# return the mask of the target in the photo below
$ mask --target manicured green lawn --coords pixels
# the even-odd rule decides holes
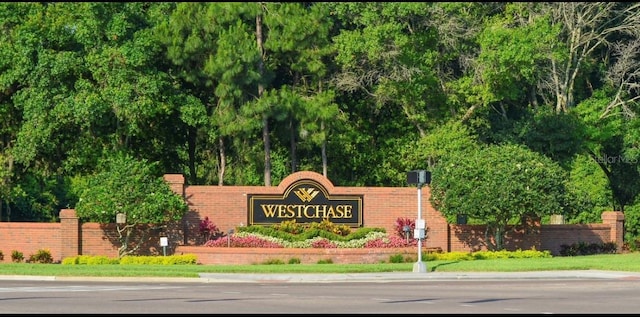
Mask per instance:
[[[412,272],[414,263],[345,264],[292,264],[228,265],[139,265],[129,264],[73,265],[51,264],[13,263],[1,263],[0,268],[0,275],[72,276],[133,277],[190,277],[197,278],[199,273],[354,273],[397,272]],[[530,258],[520,259],[516,258],[502,259],[455,261],[448,260],[424,261],[429,272],[497,272],[536,271],[563,270],[602,270],[640,272],[640,252],[635,253],[580,256],[570,257]]]

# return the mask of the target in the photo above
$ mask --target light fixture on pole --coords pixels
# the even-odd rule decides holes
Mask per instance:
[[[414,170],[407,173],[407,183],[411,185],[413,184],[417,185],[418,203],[418,215],[415,223],[414,238],[418,239],[417,243],[418,247],[417,254],[418,258],[416,263],[414,263],[413,272],[427,272],[426,264],[422,262],[422,241],[425,237],[426,226],[425,221],[422,217],[422,204],[421,206],[422,196],[421,189],[423,185],[431,183],[431,174],[429,171],[421,170]]]

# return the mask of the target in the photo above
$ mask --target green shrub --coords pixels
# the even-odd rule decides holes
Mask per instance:
[[[163,260],[162,264],[167,265],[192,265],[197,264],[197,256],[194,254],[181,254],[183,255],[163,256]]]
[[[164,260],[162,256],[153,256],[145,259],[144,264],[147,264],[160,265],[164,264]]]
[[[405,260],[403,255],[401,254],[394,254],[396,255],[391,255],[389,261],[391,263],[404,263]]]
[[[454,261],[477,260],[490,259],[513,258],[547,258],[552,257],[550,251],[538,251],[533,249],[531,250],[524,250],[508,251],[504,250],[496,251],[485,251],[467,252],[459,251],[439,253],[429,253],[422,256],[429,260],[447,260]]]
[[[417,261],[417,257],[408,256],[404,258],[405,263],[413,262],[415,262]],[[435,259],[431,258],[430,260],[428,256],[424,257],[423,255],[422,259],[426,260],[424,261],[430,261]]]
[[[109,264],[118,264],[119,260],[116,258],[110,258],[106,256],[91,256],[93,257],[89,257],[86,261],[86,264],[90,265]]]
[[[62,259],[61,264],[64,265],[77,265],[78,263],[78,256],[73,256],[75,257],[67,257]]]
[[[332,264],[333,262],[331,258],[327,259],[321,259],[317,261],[317,264]]]
[[[291,258],[288,260],[288,264],[300,264],[301,262],[302,261],[298,258]]]
[[[263,262],[262,263],[262,264],[269,265],[277,265],[284,264],[284,261],[280,259],[269,259]]]
[[[61,262],[61,264],[66,265],[89,265],[110,264],[118,264],[119,260],[116,258],[110,258],[106,256],[97,256],[80,255],[71,257],[64,258]]]
[[[77,257],[77,264],[83,264],[85,265],[94,263],[93,260],[96,256],[82,255],[81,255]],[[120,263],[118,259],[116,263]]]
[[[436,253],[438,254],[432,253],[427,255],[430,256],[435,260],[446,260],[450,261],[469,260],[473,260],[474,258],[472,255],[472,253],[459,251],[453,251],[455,252]]]
[[[236,228],[238,233],[249,233],[284,240],[285,242],[303,242],[317,237],[321,237],[336,243],[362,239],[366,238],[369,233],[374,232],[386,232],[385,228],[377,228],[365,227],[359,228],[351,233],[351,229],[344,225],[332,226],[327,223],[321,223],[311,224],[307,227],[297,223],[293,221],[285,221],[278,225],[270,226],[256,225],[240,227]],[[332,228],[333,231],[324,230],[323,228]]]
[[[617,253],[617,247],[615,242],[601,243],[602,244],[594,243],[579,242],[568,245],[565,244],[561,245],[560,254],[562,256],[575,256],[584,255],[607,254],[612,254]]]
[[[53,259],[51,254],[49,250],[45,249],[40,249],[34,254],[30,255],[27,261],[29,263],[45,263],[43,264],[53,263]]]
[[[125,256],[119,259],[119,264],[159,264],[163,265],[186,264],[197,264],[197,257],[191,253],[186,255],[159,256]]]
[[[11,255],[12,261],[12,262],[17,263],[21,263],[24,259],[24,254],[21,252],[17,250],[13,250]]]
[[[80,255],[63,259],[61,263],[68,265],[88,265],[111,264],[147,264],[170,265],[185,265],[189,264],[193,265],[197,264],[197,256],[193,254],[183,254],[185,255],[162,256],[126,256],[119,259],[117,258],[112,258],[105,256],[94,256]]]

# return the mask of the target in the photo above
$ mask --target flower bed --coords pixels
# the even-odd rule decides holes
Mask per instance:
[[[241,232],[231,235],[219,237],[215,239],[207,241],[204,245],[206,247],[234,247],[238,248],[242,247],[263,248],[320,248],[324,249],[329,248],[403,248],[416,246],[418,242],[414,239],[404,239],[394,236],[388,236],[385,232],[373,231],[368,233],[364,237],[357,239],[352,239],[343,241],[339,240],[330,240],[321,236],[316,236],[307,239],[290,241],[285,239],[269,236],[262,235],[258,233]]]
[[[201,235],[211,237],[201,246],[178,246],[175,254],[196,254],[200,264],[249,264],[272,263],[314,263],[323,262],[351,264],[356,263],[372,263],[389,262],[391,257],[401,255],[405,258],[417,257],[417,240],[402,238],[404,227],[414,228],[411,220],[399,218],[396,225],[397,229],[395,234],[389,235],[381,228],[360,228],[354,232],[349,226],[333,224],[326,219],[318,223],[300,224],[293,221],[287,221],[268,227],[262,226],[240,227],[236,229],[234,234],[223,235],[206,217],[201,226]]]
[[[263,248],[241,247],[217,247],[195,246],[177,246],[175,254],[196,254],[199,264],[211,265],[212,264],[258,264],[270,262],[274,260],[280,260],[284,263],[288,263],[292,259],[297,259],[302,264],[311,264],[329,260],[333,263],[348,264],[361,264],[389,262],[391,256],[400,254],[414,260],[417,258],[417,249],[412,247],[396,248]]]

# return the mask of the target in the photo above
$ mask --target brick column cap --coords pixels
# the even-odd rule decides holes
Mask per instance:
[[[180,174],[164,174],[163,177],[169,184],[179,184],[184,185],[185,182],[184,175]]]
[[[602,213],[601,217],[606,224],[606,222],[615,221],[623,221],[624,219],[624,213],[619,211],[606,211]]]
[[[76,214],[75,209],[61,209],[59,215],[60,218],[63,219],[74,218],[78,218]]]

